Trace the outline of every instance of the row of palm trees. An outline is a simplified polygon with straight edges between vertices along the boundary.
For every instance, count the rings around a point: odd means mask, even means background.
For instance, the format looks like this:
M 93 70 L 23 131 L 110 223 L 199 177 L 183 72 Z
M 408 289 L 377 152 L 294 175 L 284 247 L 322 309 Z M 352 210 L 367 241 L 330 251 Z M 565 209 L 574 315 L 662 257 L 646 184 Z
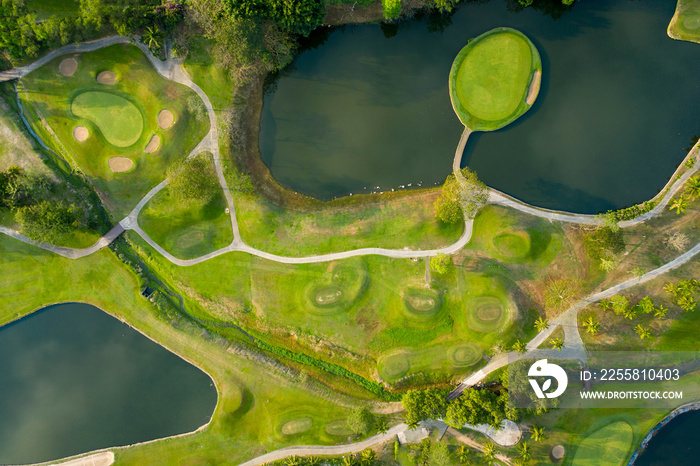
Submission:
M 671 210 L 675 210 L 679 215 L 685 212 L 689 205 L 690 201 L 700 198 L 700 176 L 690 177 L 686 184 L 686 187 L 682 195 L 672 201 L 669 207 Z

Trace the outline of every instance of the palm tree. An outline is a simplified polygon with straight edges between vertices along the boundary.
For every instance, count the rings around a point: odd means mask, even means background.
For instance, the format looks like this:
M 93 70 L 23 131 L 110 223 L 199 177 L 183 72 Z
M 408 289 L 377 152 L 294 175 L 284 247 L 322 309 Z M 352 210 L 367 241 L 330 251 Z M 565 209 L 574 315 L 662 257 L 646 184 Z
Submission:
M 149 49 L 153 50 L 157 50 L 159 48 L 158 37 L 158 31 L 154 27 L 148 26 L 144 32 L 142 38 L 142 42 L 147 45 Z
M 482 450 L 484 459 L 487 463 L 488 464 L 492 464 L 495 460 L 496 449 L 495 444 L 491 442 L 487 442 L 487 443 L 483 445 Z
M 622 311 L 622 315 L 626 318 L 632 320 L 637 316 L 637 308 L 635 307 L 627 307 Z
M 462 464 L 466 464 L 469 460 L 471 455 L 470 454 L 470 450 L 465 447 L 467 446 L 461 445 L 457 450 L 457 457 L 461 465 Z
M 345 456 L 342 458 L 342 462 L 343 466 L 355 466 L 356 464 L 356 460 L 354 455 L 347 455 L 349 456 Z
M 689 204 L 688 199 L 685 195 L 681 195 L 681 196 L 673 201 L 669 208 L 672 210 L 676 210 L 676 212 L 679 216 L 682 213 L 684 213 Z
M 599 301 L 600 308 L 601 307 L 604 311 L 609 309 L 612 307 L 612 303 L 610 299 L 606 298 L 604 298 Z
M 539 442 L 545 439 L 546 435 L 544 431 L 544 427 L 541 427 L 536 425 L 532 425 L 530 429 L 531 435 L 531 439 L 537 442 Z
M 511 348 L 519 354 L 524 354 L 527 350 L 526 344 L 520 341 L 521 340 L 516 340 L 516 341 Z
M 367 448 L 361 452 L 361 460 L 360 464 L 363 465 L 371 465 L 375 462 L 376 458 L 376 454 L 375 451 L 369 448 Z
M 388 423 L 386 419 L 382 418 L 381 418 L 377 420 L 377 424 L 376 424 L 378 432 L 382 434 L 386 433 L 388 430 Z
M 321 458 L 316 456 L 311 456 L 306 459 L 306 464 L 310 466 L 316 466 L 320 464 L 321 464 Z
M 602 258 L 601 257 L 599 266 L 602 271 L 608 272 L 614 270 L 617 266 L 617 262 L 613 259 Z
M 600 328 L 600 324 L 593 316 L 589 316 L 583 323 L 583 324 L 586 328 L 586 332 L 592 334 L 590 335 L 595 335 L 599 330 Z
M 671 282 L 669 282 L 665 284 L 663 288 L 666 293 L 670 295 L 676 295 L 678 291 L 678 289 L 677 285 Z
M 552 349 L 558 349 L 560 352 L 564 344 L 564 342 L 562 338 L 554 338 L 550 340 L 550 343 L 552 347 Z
M 523 441 L 517 445 L 518 454 L 524 461 L 528 461 L 531 457 L 531 450 L 527 442 Z
M 638 324 L 634 329 L 635 331 L 639 336 L 642 340 L 646 338 L 651 336 L 649 327 L 645 327 L 641 324 Z
M 694 311 L 696 306 L 696 303 L 693 297 L 689 295 L 683 295 L 677 300 L 677 304 L 683 309 L 686 311 Z
M 303 464 L 303 460 L 300 457 L 296 456 L 293 456 L 289 457 L 284 461 L 285 465 L 290 466 L 298 466 Z
M 700 177 L 696 176 L 688 179 L 684 193 L 688 195 L 690 198 L 695 199 L 700 198 Z
M 535 328 L 536 328 L 538 332 L 542 332 L 547 329 L 549 325 L 546 319 L 541 318 L 540 316 L 535 322 Z
M 660 319 L 663 319 L 666 315 L 668 309 L 664 308 L 663 305 L 660 305 L 654 309 L 654 316 Z

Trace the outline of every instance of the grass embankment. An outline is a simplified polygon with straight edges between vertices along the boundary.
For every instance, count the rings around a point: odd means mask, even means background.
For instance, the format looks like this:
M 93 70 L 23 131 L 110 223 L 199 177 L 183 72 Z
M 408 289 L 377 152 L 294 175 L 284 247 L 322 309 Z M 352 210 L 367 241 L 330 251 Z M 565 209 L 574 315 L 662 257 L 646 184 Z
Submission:
M 450 94 L 454 110 L 464 125 L 475 131 L 491 131 L 499 129 L 514 121 L 527 111 L 534 101 L 534 96 L 528 96 L 531 84 L 537 86 L 541 69 L 540 55 L 533 43 L 521 32 L 508 28 L 497 28 L 472 39 L 459 53 L 453 63 L 450 73 Z
M 678 0 L 674 15 L 668 27 L 668 34 L 671 38 L 700 43 L 700 0 Z
M 380 247 L 398 249 L 429 249 L 443 247 L 457 241 L 463 231 L 463 225 L 446 225 L 439 221 L 434 214 L 433 204 L 439 193 L 436 189 L 416 192 L 403 192 L 386 199 L 375 199 L 367 198 L 316 205 L 310 204 L 307 209 L 278 207 L 258 196 L 236 195 L 236 212 L 242 237 L 247 244 L 265 251 L 281 255 L 300 256 L 342 251 L 367 247 Z
M 158 75 L 148 60 L 137 47 L 128 45 L 115 45 L 92 52 L 77 54 L 78 68 L 73 76 L 65 78 L 58 71 L 59 64 L 66 56 L 59 57 L 20 80 L 20 93 L 27 117 L 33 128 L 46 144 L 75 165 L 89 177 L 100 192 L 105 207 L 117 219 L 124 217 L 151 188 L 160 182 L 167 167 L 173 162 L 185 158 L 208 131 L 209 123 L 205 113 L 196 118 L 188 108 L 188 98 L 198 99 L 195 93 L 186 87 L 165 79 Z M 73 99 L 86 92 L 109 93 L 127 100 L 140 111 L 144 127 L 137 141 L 128 147 L 118 147 L 110 143 L 100 129 L 107 129 L 100 122 L 100 128 L 87 118 L 76 118 L 71 109 Z M 136 167 L 126 173 L 112 173 L 106 161 L 116 155 L 132 159 Z M 167 129 L 158 128 L 157 115 L 163 108 L 172 111 L 175 116 L 175 123 Z M 114 86 L 101 85 L 95 80 L 98 73 L 109 69 L 117 74 L 117 82 Z M 145 154 L 144 150 L 153 135 L 159 135 L 161 142 L 160 150 L 152 154 Z M 89 137 L 83 142 L 79 142 L 72 136 L 75 126 L 83 126 L 89 129 Z
M 223 192 L 219 189 L 213 162 L 209 161 L 209 176 L 211 183 L 217 186 L 215 193 L 210 200 L 203 201 L 196 198 L 183 199 L 173 193 L 172 186 L 168 185 L 149 201 L 140 213 L 138 218 L 139 224 L 148 235 L 161 246 L 175 256 L 184 259 L 194 258 L 229 245 L 233 239 L 230 216 L 226 211 L 227 207 Z
M 65 163 L 43 149 L 26 131 L 18 115 L 14 112 L 12 106 L 0 98 L 0 162 L 0 171 L 6 171 L 9 167 L 14 165 L 19 166 L 31 179 L 45 179 L 49 188 L 44 194 L 52 202 L 63 201 L 68 204 L 73 204 L 82 209 L 91 211 L 91 215 L 98 215 L 95 208 L 91 203 L 94 197 L 83 179 L 79 179 L 78 175 L 69 171 Z M 80 248 L 89 247 L 99 239 L 100 232 L 83 226 L 57 238 L 55 243 L 60 246 Z M 0 209 L 0 224 L 17 230 L 21 228 L 15 222 L 13 213 L 6 209 Z
M 173 320 L 159 311 L 140 295 L 141 282 L 138 276 L 126 268 L 110 250 L 104 250 L 80 260 L 69 260 L 0 235 L 0 281 L 3 285 L 3 295 L 0 301 L 0 325 L 13 321 L 51 303 L 76 301 L 90 303 L 127 322 L 167 348 L 197 365 L 212 376 L 219 392 L 219 400 L 211 423 L 205 430 L 192 435 L 116 451 L 118 464 L 139 464 L 152 463 L 154 458 L 163 463 L 195 462 L 238 463 L 267 451 L 298 443 L 331 444 L 345 439 L 325 432 L 327 426 L 347 417 L 347 411 L 310 393 L 304 386 L 291 383 L 285 377 L 270 374 L 264 365 L 228 351 L 226 344 L 184 318 Z M 295 434 L 286 429 L 287 436 L 281 429 L 291 421 L 308 417 L 313 420 L 310 429 Z

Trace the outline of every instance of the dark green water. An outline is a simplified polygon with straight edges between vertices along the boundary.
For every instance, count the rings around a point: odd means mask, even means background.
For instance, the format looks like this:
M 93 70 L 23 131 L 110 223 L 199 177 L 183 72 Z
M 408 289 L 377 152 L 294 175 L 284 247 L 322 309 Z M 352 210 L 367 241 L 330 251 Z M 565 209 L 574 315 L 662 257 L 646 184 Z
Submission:
M 93 306 L 82 304 L 64 304 L 49 307 L 29 317 L 0 329 L 0 464 L 47 461 L 101 448 L 135 443 L 192 431 L 208 422 L 217 402 L 217 393 L 212 381 L 206 374 L 129 327 Z
M 658 431 L 649 443 L 647 447 L 634 463 L 635 466 L 681 466 L 697 464 L 700 457 L 700 444 L 697 440 L 700 436 L 700 411 L 691 411 L 682 414 L 672 420 Z
M 530 203 L 546 207 L 586 213 L 618 208 L 652 198 L 664 185 L 686 153 L 693 135 L 700 133 L 697 105 L 700 99 L 700 45 L 671 40 L 665 33 L 676 3 L 672 0 L 582 0 L 558 18 L 530 9 L 519 12 L 511 11 L 516 1 L 463 2 L 446 25 L 429 16 L 401 22 L 394 29 L 374 24 L 317 30 L 309 46 L 267 91 L 261 121 L 260 143 L 262 156 L 275 178 L 286 187 L 325 200 L 353 193 L 386 190 L 409 184 L 428 186 L 441 183 L 449 172 L 462 127 L 452 110 L 448 94 L 448 75 L 452 61 L 468 39 L 500 25 L 519 29 L 532 39 L 543 59 L 543 85 L 536 104 L 522 119 L 500 131 L 471 136 L 462 162 L 472 167 L 487 184 Z

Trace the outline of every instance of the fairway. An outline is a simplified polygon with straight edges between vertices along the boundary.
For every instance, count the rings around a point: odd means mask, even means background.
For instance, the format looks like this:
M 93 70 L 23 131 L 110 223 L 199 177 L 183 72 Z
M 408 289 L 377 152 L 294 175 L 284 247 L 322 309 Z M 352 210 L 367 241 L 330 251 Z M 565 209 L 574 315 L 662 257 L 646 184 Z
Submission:
M 521 259 L 527 257 L 530 252 L 530 236 L 525 232 L 514 232 L 512 233 L 503 233 L 493 238 L 493 244 L 501 259 Z
M 453 64 L 450 76 L 450 93 L 454 109 L 462 122 L 472 130 L 488 131 L 498 129 L 512 122 L 525 112 L 531 106 L 526 101 L 534 102 L 536 91 L 527 99 L 531 82 L 536 71 L 541 70 L 540 56 L 532 43 L 521 33 L 512 29 L 502 28 L 486 33 L 472 40 L 459 53 Z
M 612 465 L 620 465 L 625 459 L 632 442 L 633 434 L 631 426 L 627 422 L 619 421 L 607 425 L 593 433 L 583 440 L 576 450 L 574 459 L 572 464 L 576 466 L 593 466 L 603 464 Z
M 127 147 L 133 145 L 139 138 L 143 129 L 143 118 L 136 106 L 124 98 L 107 92 L 89 91 L 78 95 L 72 102 L 71 109 L 74 115 L 91 120 L 100 130 L 107 141 L 116 147 Z
M 420 373 L 431 374 L 436 372 L 445 373 L 449 375 L 460 372 L 478 362 L 483 354 L 482 350 L 476 343 L 464 342 L 452 345 L 440 344 L 433 345 L 419 349 L 406 349 L 392 352 L 380 358 L 377 364 L 377 372 L 383 380 L 389 383 L 395 383 L 404 377 Z

